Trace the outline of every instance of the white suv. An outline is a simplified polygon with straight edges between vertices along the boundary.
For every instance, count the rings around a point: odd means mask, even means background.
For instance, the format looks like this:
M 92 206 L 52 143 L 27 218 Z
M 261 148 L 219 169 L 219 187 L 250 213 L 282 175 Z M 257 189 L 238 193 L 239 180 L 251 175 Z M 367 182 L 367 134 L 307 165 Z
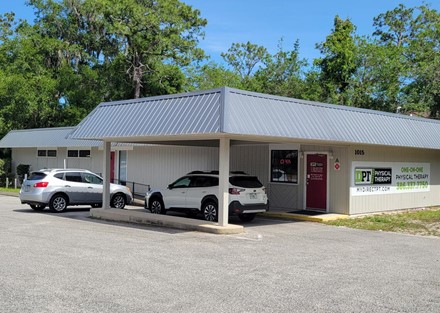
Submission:
M 148 191 L 145 197 L 145 209 L 149 209 L 152 213 L 161 214 L 165 214 L 167 210 L 183 210 L 190 216 L 195 216 L 201 211 L 205 220 L 212 221 L 216 221 L 218 217 L 218 206 L 219 178 L 218 171 L 206 172 L 198 171 L 194 171 L 178 179 L 164 190 L 152 190 Z M 231 172 L 229 179 L 229 215 L 236 214 L 243 222 L 252 221 L 257 213 L 268 211 L 268 201 L 265 188 L 256 176 L 252 176 L 242 172 Z
M 87 170 L 79 169 L 45 169 L 33 173 L 23 182 L 19 196 L 22 204 L 29 204 L 32 209 L 38 211 L 42 211 L 47 205 L 52 212 L 64 212 L 68 205 L 90 205 L 93 207 L 102 207 L 103 179 L 97 175 Z M 125 204 L 130 204 L 132 200 L 132 194 L 129 189 L 125 186 L 114 184 L 110 184 L 111 206 L 120 209 L 124 208 Z

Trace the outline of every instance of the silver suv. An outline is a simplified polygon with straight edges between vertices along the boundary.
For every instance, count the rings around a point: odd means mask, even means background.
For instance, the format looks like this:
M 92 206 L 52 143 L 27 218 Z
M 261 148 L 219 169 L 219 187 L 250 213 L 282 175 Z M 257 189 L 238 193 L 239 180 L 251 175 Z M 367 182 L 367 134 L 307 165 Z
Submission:
M 195 217 L 200 211 L 206 221 L 216 221 L 218 217 L 218 206 L 219 178 L 218 171 L 206 172 L 198 171 L 194 171 L 178 179 L 164 190 L 152 190 L 148 191 L 145 197 L 145 209 L 149 209 L 152 213 L 161 214 L 165 214 L 167 210 L 183 210 L 190 216 Z M 265 188 L 256 176 L 252 176 L 242 172 L 231 172 L 229 179 L 229 215 L 235 214 L 244 222 L 253 220 L 257 213 L 268 211 L 268 201 Z
M 64 212 L 69 205 L 90 205 L 93 207 L 102 207 L 103 179 L 97 175 L 87 170 L 79 169 L 45 169 L 31 173 L 28 179 L 23 182 L 19 196 L 22 204 L 29 204 L 32 209 L 38 211 L 42 211 L 48 205 L 51 212 Z M 132 194 L 128 188 L 124 186 L 115 184 L 110 184 L 111 206 L 117 208 L 121 209 L 132 201 Z

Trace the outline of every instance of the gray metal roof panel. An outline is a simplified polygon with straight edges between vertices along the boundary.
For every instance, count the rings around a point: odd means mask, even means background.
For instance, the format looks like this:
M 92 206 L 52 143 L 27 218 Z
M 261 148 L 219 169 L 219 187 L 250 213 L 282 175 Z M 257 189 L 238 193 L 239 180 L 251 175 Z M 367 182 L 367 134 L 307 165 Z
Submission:
M 57 128 L 25 129 L 26 130 L 12 130 L 0 140 L 0 148 L 23 148 L 44 147 L 48 148 L 55 147 L 93 147 L 102 145 L 102 141 L 98 140 L 88 140 L 68 139 L 67 137 L 76 127 L 59 127 Z
M 315 102 L 248 92 L 229 88 L 230 93 L 226 111 L 230 113 L 225 118 L 224 132 L 244 135 L 273 136 L 292 138 L 354 143 L 401 146 L 440 149 L 440 122 L 435 120 L 413 117 L 397 114 L 337 105 L 332 105 Z
M 188 93 L 171 96 L 145 98 L 134 100 L 103 103 L 96 108 L 80 123 L 75 131 L 71 134 L 71 138 L 98 139 L 121 137 L 153 136 L 172 135 L 216 133 L 220 131 L 220 103 L 221 93 L 219 88 L 211 91 L 200 93 Z
M 244 91 L 226 87 L 217 89 L 188 93 L 105 103 L 100 104 L 88 117 L 81 122 L 70 138 L 93 139 L 141 137 L 179 135 L 224 133 L 242 135 L 278 137 L 293 139 L 327 141 L 332 142 L 369 144 L 440 149 L 440 122 L 438 121 L 383 112 L 295 99 Z

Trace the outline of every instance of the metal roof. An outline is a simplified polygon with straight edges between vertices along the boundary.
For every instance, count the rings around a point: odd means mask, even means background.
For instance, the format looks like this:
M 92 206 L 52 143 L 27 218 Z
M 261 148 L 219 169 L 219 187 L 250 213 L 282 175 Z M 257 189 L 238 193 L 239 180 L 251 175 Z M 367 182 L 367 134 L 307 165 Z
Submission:
M 127 140 L 148 142 L 149 139 L 157 140 L 162 137 L 173 136 L 187 140 L 198 135 L 207 135 L 217 139 L 222 134 L 230 134 L 230 138 L 259 138 L 263 141 L 272 137 L 285 138 L 290 140 L 307 140 L 356 144 L 367 144 L 440 149 L 440 121 L 433 120 L 377 111 L 289 98 L 244 91 L 227 87 L 217 89 L 172 95 L 105 103 L 101 104 L 85 118 L 71 134 L 71 138 L 83 139 L 123 141 Z
M 58 128 L 45 128 L 37 129 L 15 130 L 11 131 L 0 140 L 0 148 L 26 148 L 43 147 L 47 148 L 56 147 L 89 147 L 102 146 L 102 141 L 98 140 L 80 140 L 68 138 L 67 137 L 76 127 L 60 127 Z

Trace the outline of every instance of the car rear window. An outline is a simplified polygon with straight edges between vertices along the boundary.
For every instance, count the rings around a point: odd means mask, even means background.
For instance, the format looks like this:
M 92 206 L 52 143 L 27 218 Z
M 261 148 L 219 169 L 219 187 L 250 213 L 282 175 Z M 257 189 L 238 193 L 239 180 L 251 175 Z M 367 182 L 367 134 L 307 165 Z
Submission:
M 233 176 L 229 178 L 229 180 L 230 184 L 234 186 L 245 188 L 258 188 L 263 187 L 262 183 L 260 182 L 256 176 Z
M 29 175 L 28 180 L 40 180 L 44 179 L 47 175 L 45 173 L 39 172 L 33 172 Z

